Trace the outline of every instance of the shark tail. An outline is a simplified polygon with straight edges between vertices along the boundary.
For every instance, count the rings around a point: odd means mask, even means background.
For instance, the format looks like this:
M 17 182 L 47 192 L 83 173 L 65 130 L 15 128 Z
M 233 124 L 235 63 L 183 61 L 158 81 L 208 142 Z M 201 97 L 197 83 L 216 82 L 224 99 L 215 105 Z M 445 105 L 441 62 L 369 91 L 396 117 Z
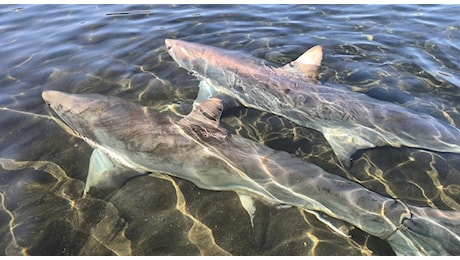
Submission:
M 424 208 L 413 206 L 408 206 L 410 214 L 400 219 L 400 224 L 394 232 L 389 236 L 386 239 L 391 245 L 397 255 L 460 255 L 460 212 L 456 211 L 449 211 L 430 208 Z

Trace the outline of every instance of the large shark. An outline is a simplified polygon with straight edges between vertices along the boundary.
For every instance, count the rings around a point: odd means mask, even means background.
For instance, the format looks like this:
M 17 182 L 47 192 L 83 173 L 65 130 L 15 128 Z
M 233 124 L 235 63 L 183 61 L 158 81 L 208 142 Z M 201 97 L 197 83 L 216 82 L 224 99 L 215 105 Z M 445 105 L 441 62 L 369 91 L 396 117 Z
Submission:
M 85 194 L 92 187 L 108 180 L 111 174 L 121 169 L 129 169 L 140 173 L 151 172 L 160 172 L 188 180 L 202 189 L 235 191 L 241 195 L 243 205 L 250 215 L 254 212 L 249 196 L 269 203 L 287 205 L 324 213 L 332 217 L 346 221 L 372 235 L 387 240 L 398 255 L 460 255 L 460 212 L 410 206 L 400 201 L 377 194 L 350 180 L 328 173 L 321 168 L 283 151 L 277 151 L 251 140 L 232 135 L 218 125 L 222 110 L 222 103 L 219 99 L 213 98 L 196 105 L 190 114 L 180 120 L 175 121 L 154 110 L 118 98 L 92 94 L 85 95 L 69 94 L 57 91 L 44 91 L 42 97 L 64 122 L 78 136 L 89 144 L 94 150 L 91 156 Z
M 231 97 L 247 107 L 265 111 L 284 117 L 300 125 L 321 131 L 343 166 L 350 166 L 350 158 L 357 150 L 388 145 L 395 147 L 406 146 L 442 152 L 460 153 L 460 130 L 427 114 L 420 114 L 395 104 L 378 100 L 361 93 L 331 87 L 320 84 L 316 81 L 316 74 L 322 62 L 322 46 L 314 46 L 294 61 L 282 67 L 267 66 L 263 60 L 237 51 L 223 49 L 211 46 L 166 38 L 165 43 L 171 57 L 183 68 L 200 79 L 200 88 L 196 103 L 201 102 L 213 96 Z

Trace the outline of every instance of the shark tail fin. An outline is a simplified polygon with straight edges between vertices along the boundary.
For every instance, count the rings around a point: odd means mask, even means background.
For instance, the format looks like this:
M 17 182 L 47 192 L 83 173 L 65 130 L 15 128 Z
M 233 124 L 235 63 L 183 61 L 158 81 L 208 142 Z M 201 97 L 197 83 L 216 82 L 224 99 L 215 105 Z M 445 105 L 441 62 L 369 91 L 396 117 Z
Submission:
M 400 225 L 396 231 L 386 239 L 398 255 L 459 255 L 460 253 L 460 225 L 460 212 L 456 211 L 441 210 L 432 208 L 425 208 L 413 206 L 408 206 L 410 214 L 400 218 Z

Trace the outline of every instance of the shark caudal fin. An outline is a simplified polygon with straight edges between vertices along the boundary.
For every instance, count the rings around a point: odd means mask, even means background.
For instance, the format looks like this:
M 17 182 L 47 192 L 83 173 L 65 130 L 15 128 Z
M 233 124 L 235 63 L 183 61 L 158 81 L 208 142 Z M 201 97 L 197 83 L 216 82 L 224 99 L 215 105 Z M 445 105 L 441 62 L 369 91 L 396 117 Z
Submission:
M 395 232 L 386 239 L 390 244 L 397 255 L 460 255 L 460 212 L 418 207 L 414 206 L 409 206 L 411 214 L 406 217 L 401 219 L 401 224 Z
M 281 73 L 286 74 L 286 73 L 290 74 L 295 75 L 300 78 L 306 78 L 312 80 L 316 80 L 319 69 L 321 65 L 323 54 L 322 48 L 320 45 L 316 45 L 308 50 L 295 60 L 284 66 L 276 69 L 275 70 Z

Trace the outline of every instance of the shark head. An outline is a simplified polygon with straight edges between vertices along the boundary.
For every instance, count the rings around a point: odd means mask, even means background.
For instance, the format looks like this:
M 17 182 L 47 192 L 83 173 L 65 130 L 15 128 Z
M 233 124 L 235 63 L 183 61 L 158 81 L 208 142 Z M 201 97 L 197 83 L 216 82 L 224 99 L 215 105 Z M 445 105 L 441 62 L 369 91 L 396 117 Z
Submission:
M 215 47 L 197 43 L 188 42 L 180 40 L 170 39 L 166 39 L 165 44 L 170 55 L 178 65 L 199 78 L 222 77 L 224 72 L 221 68 L 232 66 L 232 64 L 238 64 L 233 55 L 230 54 L 236 51 L 223 50 Z
M 143 131 L 151 133 L 156 131 L 161 132 L 163 128 L 168 127 L 171 123 L 170 119 L 163 116 L 156 111 L 142 106 L 137 106 L 134 104 L 117 97 L 110 97 L 97 94 L 73 94 L 50 90 L 42 92 L 42 98 L 67 126 L 71 128 L 75 134 L 86 141 L 90 141 L 90 144 L 104 143 L 110 137 L 111 140 L 121 140 L 126 138 L 126 132 L 139 132 Z M 143 129 L 138 125 L 142 125 L 149 129 Z M 138 122 L 144 122 L 144 124 L 138 124 Z
M 99 95 L 84 95 L 86 96 L 78 95 L 74 95 L 58 91 L 51 90 L 47 90 L 42 92 L 42 97 L 45 102 L 60 116 L 64 116 L 66 114 L 71 114 L 76 115 L 81 114 L 88 110 L 96 110 L 104 104 L 96 101 L 101 99 L 98 98 Z
M 254 68 L 260 65 L 264 65 L 266 61 L 254 58 L 254 57 L 236 50 L 228 50 L 203 44 L 183 41 L 174 39 L 166 39 L 165 42 L 169 54 L 178 65 L 200 79 L 211 79 L 221 83 L 235 80 L 234 79 L 234 72 L 239 71 L 249 74 L 257 74 L 260 73 L 252 68 Z
M 198 58 L 204 51 L 205 46 L 201 46 L 201 44 L 188 43 L 184 41 L 171 39 L 165 39 L 165 44 L 170 55 L 179 66 L 187 70 L 193 70 L 193 60 Z
M 105 104 L 101 102 L 97 102 L 98 99 L 96 95 L 89 96 L 74 95 L 58 91 L 50 90 L 42 91 L 42 98 L 67 126 L 71 128 L 77 136 L 84 136 L 88 129 L 93 129 L 94 122 L 98 120 L 97 116 L 98 113 L 91 113 L 91 111 L 101 111 Z

